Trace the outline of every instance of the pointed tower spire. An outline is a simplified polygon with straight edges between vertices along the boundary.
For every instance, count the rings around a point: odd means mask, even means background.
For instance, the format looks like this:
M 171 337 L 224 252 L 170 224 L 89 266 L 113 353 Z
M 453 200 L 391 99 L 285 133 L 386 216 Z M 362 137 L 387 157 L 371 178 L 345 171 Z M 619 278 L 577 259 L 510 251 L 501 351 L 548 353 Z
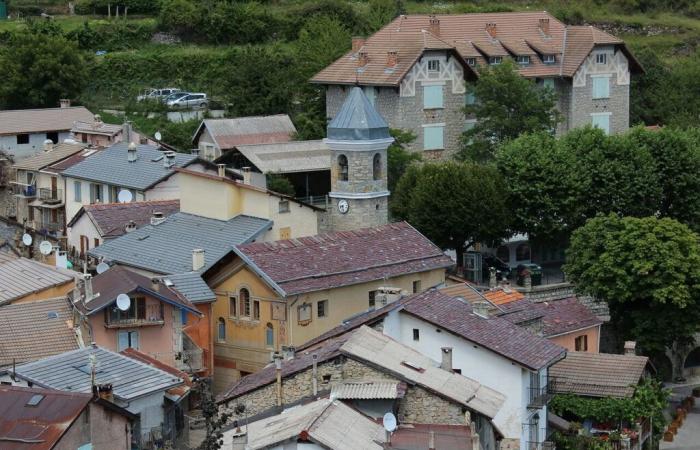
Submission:
M 352 88 L 341 108 L 328 126 L 327 133 L 328 139 L 339 140 L 350 140 L 354 141 L 382 139 L 392 138 L 389 133 L 389 128 L 386 122 L 373 106 L 361 88 L 356 86 Z

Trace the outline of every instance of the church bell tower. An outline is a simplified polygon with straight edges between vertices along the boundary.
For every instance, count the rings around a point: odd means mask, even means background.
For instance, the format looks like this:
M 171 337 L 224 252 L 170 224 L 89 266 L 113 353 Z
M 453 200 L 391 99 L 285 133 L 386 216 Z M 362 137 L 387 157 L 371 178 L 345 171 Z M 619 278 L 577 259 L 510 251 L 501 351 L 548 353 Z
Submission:
M 386 224 L 388 220 L 388 200 L 389 194 L 387 180 L 387 148 L 393 141 L 387 124 L 373 106 L 360 87 L 353 87 L 337 114 L 328 125 L 326 143 L 330 150 L 331 164 L 331 187 L 328 217 L 330 231 L 344 231 Z

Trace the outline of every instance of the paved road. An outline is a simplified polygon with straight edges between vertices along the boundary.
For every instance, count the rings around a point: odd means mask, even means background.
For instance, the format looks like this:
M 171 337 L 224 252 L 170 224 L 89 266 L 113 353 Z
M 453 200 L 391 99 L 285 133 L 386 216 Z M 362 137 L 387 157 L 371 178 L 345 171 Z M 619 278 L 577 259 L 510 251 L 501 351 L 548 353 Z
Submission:
M 660 442 L 660 450 L 700 450 L 700 402 L 697 402 L 695 407 L 689 413 L 673 442 Z M 682 398 L 691 394 L 692 386 L 686 386 L 680 387 L 674 387 L 672 401 L 675 407 Z M 696 401 L 700 400 L 696 398 Z

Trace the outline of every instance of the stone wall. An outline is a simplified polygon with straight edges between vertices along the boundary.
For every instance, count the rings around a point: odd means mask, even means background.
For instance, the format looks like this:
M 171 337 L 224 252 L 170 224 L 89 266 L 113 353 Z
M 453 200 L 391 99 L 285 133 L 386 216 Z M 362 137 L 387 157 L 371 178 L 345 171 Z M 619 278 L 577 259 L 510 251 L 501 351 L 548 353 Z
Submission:
M 400 422 L 434 424 L 464 425 L 467 421 L 461 405 L 445 400 L 417 386 L 412 386 L 407 389 L 405 397 L 400 401 L 398 411 L 398 418 Z
M 609 98 L 599 99 L 592 99 L 592 85 L 593 83 L 591 75 L 586 75 L 586 85 L 580 87 L 572 86 L 572 99 L 570 125 L 570 129 L 586 126 L 591 124 L 591 113 L 599 113 L 610 112 L 610 134 L 622 133 L 628 130 L 629 126 L 629 84 L 618 85 L 616 75 L 612 74 L 610 78 L 610 94 Z
M 329 199 L 330 203 L 329 208 L 325 214 L 326 218 L 323 224 L 324 228 L 320 230 L 321 232 L 334 231 L 347 231 L 356 229 L 383 225 L 388 223 L 388 196 L 368 199 L 346 199 L 350 208 L 346 214 L 342 214 L 338 209 L 338 203 L 339 199 L 335 198 Z

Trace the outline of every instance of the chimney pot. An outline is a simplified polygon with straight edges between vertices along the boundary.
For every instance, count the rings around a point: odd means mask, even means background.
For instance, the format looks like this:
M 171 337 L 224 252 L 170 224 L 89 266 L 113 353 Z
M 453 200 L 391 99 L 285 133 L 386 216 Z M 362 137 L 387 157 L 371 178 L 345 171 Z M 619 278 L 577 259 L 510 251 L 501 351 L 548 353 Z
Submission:
M 436 15 L 431 15 L 429 19 L 429 30 L 433 35 L 438 36 L 440 35 L 440 19 L 435 16 Z
M 136 230 L 136 225 L 134 221 L 132 220 L 130 220 L 125 227 L 125 232 L 128 233 L 132 232 Z
M 226 175 L 225 170 L 226 172 L 226 165 L 224 164 L 217 164 L 218 176 L 221 177 L 225 177 Z
M 387 52 L 387 68 L 391 68 L 395 67 L 398 63 L 398 51 L 394 50 L 391 50 Z
M 49 152 L 53 150 L 53 146 L 54 144 L 52 140 L 51 139 L 47 139 L 44 141 L 43 148 L 45 152 Z
M 494 267 L 490 267 L 489 270 L 489 287 L 494 289 L 497 285 L 497 281 L 496 270 Z
M 84 295 L 85 293 L 84 302 L 86 303 L 93 299 L 93 293 L 92 276 L 89 274 L 84 274 Z
M 191 155 L 199 157 L 200 151 L 198 148 L 194 148 L 190 150 Z
M 356 36 L 352 38 L 352 52 L 353 54 L 357 54 L 364 45 L 366 41 L 364 37 Z
M 163 213 L 158 211 L 153 211 L 152 214 L 150 221 L 151 225 L 156 226 L 164 222 L 166 218 L 165 217 Z
M 636 353 L 636 341 L 625 341 L 624 346 L 624 354 L 627 355 L 635 355 Z
M 358 67 L 363 67 L 367 64 L 369 59 L 368 54 L 366 51 L 359 51 L 358 56 L 357 63 Z
M 164 155 L 163 159 L 165 168 L 170 168 L 174 165 L 175 161 L 175 152 L 173 151 L 163 151 Z
M 137 146 L 136 143 L 132 142 L 128 144 L 128 148 L 127 153 L 129 162 L 135 162 L 138 158 Z
M 60 108 L 69 108 L 71 105 L 71 100 L 69 99 L 60 99 L 59 102 Z
M 247 185 L 251 185 L 251 168 L 246 166 L 247 167 L 242 167 L 243 175 L 243 183 Z
M 486 30 L 491 37 L 492 38 L 496 38 L 497 36 L 497 27 L 495 22 L 491 22 L 486 24 Z
M 542 32 L 545 36 L 549 36 L 550 29 L 549 26 L 549 18 L 540 18 L 539 21 L 539 27 Z
M 489 316 L 489 312 L 490 304 L 486 301 L 481 300 L 483 301 L 476 301 L 472 304 L 473 312 L 477 315 L 483 318 L 488 318 Z
M 192 270 L 197 271 L 203 268 L 205 264 L 205 250 L 201 249 L 192 249 Z
M 444 370 L 451 372 L 453 371 L 453 361 L 452 357 L 453 349 L 452 347 L 442 347 L 442 359 L 440 367 Z

